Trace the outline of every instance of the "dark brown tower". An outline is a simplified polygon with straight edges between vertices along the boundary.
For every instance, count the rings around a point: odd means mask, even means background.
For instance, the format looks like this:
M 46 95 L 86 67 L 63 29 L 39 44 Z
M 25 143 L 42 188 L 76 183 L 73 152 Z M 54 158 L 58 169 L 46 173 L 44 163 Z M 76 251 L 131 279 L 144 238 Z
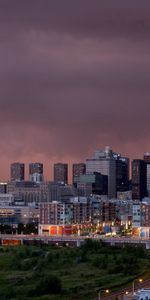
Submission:
M 68 184 L 68 164 L 64 163 L 58 163 L 54 164 L 54 182 L 63 182 L 64 184 Z
M 15 162 L 16 163 L 12 163 L 11 166 L 10 173 L 11 181 L 20 181 L 24 180 L 25 176 L 24 177 L 25 172 L 25 168 L 23 163 Z

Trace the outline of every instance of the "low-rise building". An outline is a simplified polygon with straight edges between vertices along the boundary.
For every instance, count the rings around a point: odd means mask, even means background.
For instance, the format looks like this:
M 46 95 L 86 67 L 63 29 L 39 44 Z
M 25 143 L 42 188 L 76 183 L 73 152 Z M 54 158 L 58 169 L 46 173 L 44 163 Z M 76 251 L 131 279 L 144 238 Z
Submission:
M 28 206 L 15 206 L 10 205 L 8 206 L 0 206 L 0 224 L 6 224 L 11 226 L 12 225 L 16 225 L 16 226 L 20 223 L 24 224 L 35 223 L 33 224 L 38 224 L 39 220 L 39 209 L 38 207 Z
M 29 181 L 11 181 L 13 182 L 8 182 L 7 188 L 7 192 L 12 194 L 14 197 L 15 198 L 19 198 L 24 201 L 24 202 L 27 206 L 29 202 L 30 203 L 34 202 L 38 203 L 42 201 L 47 201 L 48 199 L 49 191 L 48 189 L 49 183 L 46 182 L 38 183 L 33 182 Z
M 142 224 L 140 225 L 145 226 L 146 226 L 150 227 L 150 198 L 144 198 L 142 201 L 141 207 L 142 213 Z
M 138 201 L 134 200 L 133 206 L 132 217 L 132 227 L 135 228 L 140 227 L 142 223 L 142 212 L 141 208 L 142 206 L 140 201 Z
M 72 205 L 70 203 L 68 204 L 64 204 L 57 201 L 52 201 L 54 202 L 44 202 L 40 203 L 40 224 L 53 224 L 58 225 L 63 224 L 71 224 L 73 221 L 72 209 Z
M 124 215 L 126 216 L 125 222 L 126 228 L 130 221 L 131 226 L 131 221 L 132 201 L 123 201 L 115 199 L 116 200 L 101 199 L 100 196 L 94 196 L 90 197 L 71 197 L 69 202 L 64 202 L 55 201 L 49 202 L 40 202 L 40 217 L 39 224 L 44 225 L 44 224 L 49 225 L 64 225 L 68 224 L 77 225 L 75 224 L 82 225 L 86 225 L 88 228 L 101 230 L 99 229 L 108 225 L 111 226 L 117 225 L 118 226 L 123 224 L 121 217 Z
M 0 193 L 0 206 L 9 205 L 13 203 L 14 201 L 14 196 L 12 194 L 4 193 Z

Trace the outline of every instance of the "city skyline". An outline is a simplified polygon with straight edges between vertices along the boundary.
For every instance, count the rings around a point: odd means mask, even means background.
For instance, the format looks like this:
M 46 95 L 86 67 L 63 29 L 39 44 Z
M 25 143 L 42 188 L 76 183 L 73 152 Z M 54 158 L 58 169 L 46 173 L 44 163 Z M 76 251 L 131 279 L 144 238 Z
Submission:
M 92 161 L 96 154 L 97 156 L 99 152 L 103 153 L 109 149 L 115 156 L 113 157 L 120 157 L 124 159 L 124 158 L 129 160 L 129 176 L 131 180 L 131 172 L 132 164 L 133 160 L 143 160 L 147 161 L 148 160 L 150 156 L 150 152 L 147 152 L 143 153 L 141 157 L 135 157 L 131 158 L 128 156 L 126 156 L 122 153 L 117 153 L 114 148 L 113 150 L 110 146 L 106 146 L 102 148 L 104 149 L 98 149 L 94 151 L 93 152 L 89 157 L 84 157 L 84 159 L 79 161 L 63 161 L 65 160 L 59 161 L 55 161 L 52 163 L 49 159 L 48 164 L 43 164 L 43 161 L 32 161 L 31 163 L 31 160 L 27 162 L 23 161 L 14 161 L 10 163 L 8 172 L 9 174 L 7 178 L 0 178 L 0 181 L 8 181 L 10 180 L 12 175 L 11 176 L 12 171 L 11 169 L 13 165 L 23 165 L 24 167 L 23 174 L 24 172 L 24 180 L 30 181 L 31 180 L 32 182 L 31 175 L 31 167 L 33 168 L 37 168 L 37 172 L 34 173 L 38 173 L 42 172 L 43 180 L 41 177 L 41 180 L 48 181 L 55 181 L 54 177 L 55 177 L 54 173 L 55 165 L 66 165 L 68 177 L 68 184 L 72 184 L 74 182 L 73 178 L 74 170 L 74 166 L 79 166 L 83 168 L 83 164 L 86 172 L 86 166 L 87 162 L 91 160 Z
M 110 1 L 88 0 L 82 0 L 72 3 L 68 0 L 54 2 L 50 0 L 31 0 L 22 1 L 16 0 L 11 3 L 7 0 L 0 0 L 0 19 L 1 31 L 0 40 L 1 44 L 0 51 L 0 137 L 1 141 L 0 154 L 0 177 L 3 181 L 9 178 L 9 167 L 12 162 L 21 161 L 27 164 L 33 161 L 41 161 L 44 165 L 46 178 L 51 178 L 52 176 L 49 166 L 57 162 L 69 162 L 69 166 L 75 162 L 82 162 L 86 157 L 90 157 L 95 149 L 100 149 L 109 144 L 115 151 L 133 159 L 142 157 L 146 151 L 150 152 L 149 130 L 150 126 L 149 112 L 150 108 L 149 93 L 150 95 L 149 76 L 150 63 L 149 54 L 149 36 L 150 20 L 149 15 L 150 3 L 145 0 L 127 0 L 123 2 L 119 0 Z

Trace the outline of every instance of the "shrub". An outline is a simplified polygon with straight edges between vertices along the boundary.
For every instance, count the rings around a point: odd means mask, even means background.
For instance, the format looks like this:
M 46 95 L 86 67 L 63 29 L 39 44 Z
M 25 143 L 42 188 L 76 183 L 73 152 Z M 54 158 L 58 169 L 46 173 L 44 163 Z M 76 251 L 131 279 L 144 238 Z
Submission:
M 38 285 L 37 286 L 36 290 L 38 295 L 41 294 L 39 295 L 52 294 L 59 294 L 61 291 L 62 290 L 61 283 L 60 279 L 56 276 L 50 275 L 45 275 L 40 281 Z

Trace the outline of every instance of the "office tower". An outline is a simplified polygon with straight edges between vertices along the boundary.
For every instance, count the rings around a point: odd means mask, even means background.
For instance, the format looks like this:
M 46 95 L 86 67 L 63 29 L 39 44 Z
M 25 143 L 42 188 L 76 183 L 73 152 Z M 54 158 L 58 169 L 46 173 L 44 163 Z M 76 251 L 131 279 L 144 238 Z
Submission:
M 16 162 L 11 164 L 10 173 L 11 181 L 19 181 L 24 180 L 25 168 L 24 164 L 22 163 Z
M 69 183 L 68 182 L 68 164 L 64 163 L 57 163 L 55 164 L 54 165 L 54 182 L 61 182 L 65 184 Z
M 73 165 L 72 174 L 72 178 L 73 184 L 76 188 L 77 186 L 77 184 L 79 180 L 80 176 L 80 175 L 84 175 L 86 172 L 86 165 L 83 163 L 76 163 L 74 164 Z
M 128 191 L 129 189 L 129 158 L 125 157 L 123 157 L 119 154 L 115 153 L 113 155 L 116 160 L 116 186 L 117 192 L 121 192 Z
M 29 180 L 35 182 L 42 182 L 43 180 L 43 164 L 38 162 L 34 162 L 36 163 L 30 163 L 29 166 Z
M 146 164 L 146 176 L 147 178 L 146 177 L 147 181 L 147 194 L 149 198 L 150 196 L 150 153 L 146 153 L 144 156 L 144 160 Z
M 132 199 L 135 200 L 140 200 L 146 196 L 147 195 L 146 186 L 146 164 L 144 160 L 138 159 L 134 159 L 132 162 Z
M 115 198 L 116 196 L 116 161 L 113 155 L 113 154 L 112 150 L 108 147 L 106 147 L 105 150 L 96 151 L 94 157 L 86 160 L 86 174 L 90 174 L 96 172 L 98 172 L 102 174 L 103 175 L 107 175 L 108 177 L 108 197 L 111 198 Z

